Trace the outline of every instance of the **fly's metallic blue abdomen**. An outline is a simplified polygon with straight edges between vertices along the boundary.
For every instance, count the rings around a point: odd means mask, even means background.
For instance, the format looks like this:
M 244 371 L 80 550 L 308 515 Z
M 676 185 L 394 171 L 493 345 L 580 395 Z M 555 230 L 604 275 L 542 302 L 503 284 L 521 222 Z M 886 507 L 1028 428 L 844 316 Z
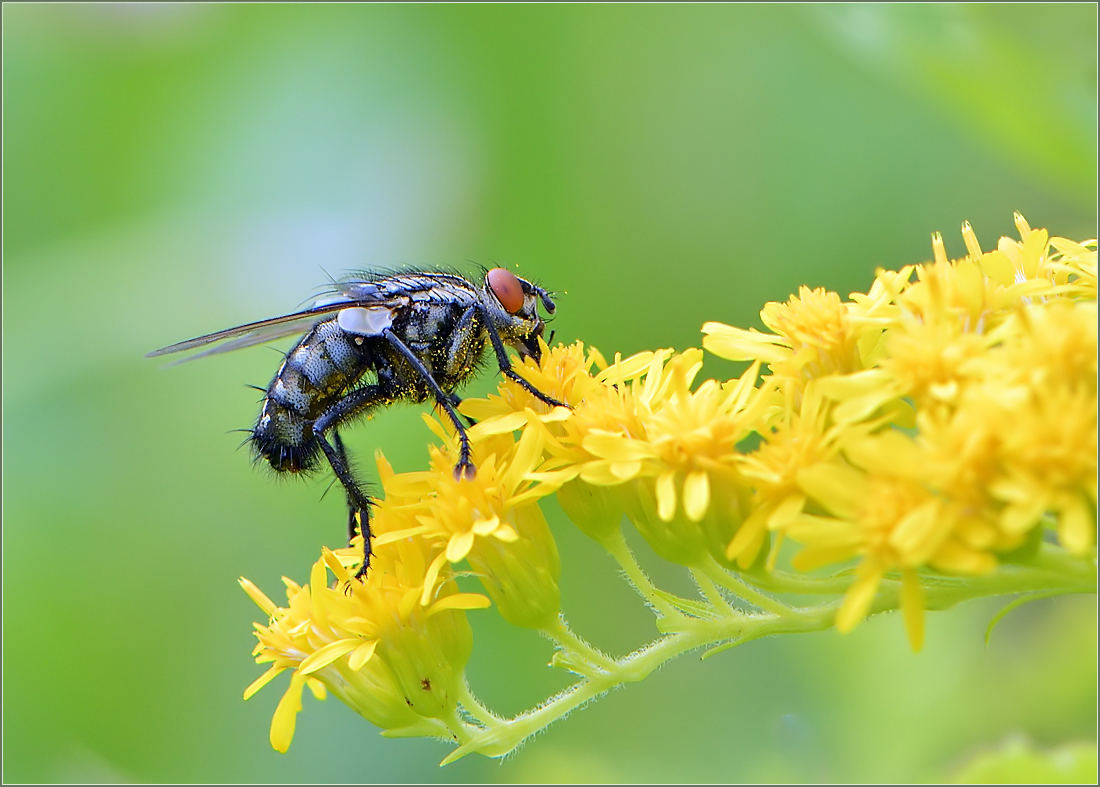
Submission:
M 354 385 L 371 366 L 371 351 L 366 345 L 359 345 L 331 319 L 320 323 L 289 352 L 267 388 L 260 414 L 253 432 L 252 443 L 257 455 L 270 463 L 277 472 L 307 472 L 314 468 L 320 449 L 311 427 L 317 417 Z

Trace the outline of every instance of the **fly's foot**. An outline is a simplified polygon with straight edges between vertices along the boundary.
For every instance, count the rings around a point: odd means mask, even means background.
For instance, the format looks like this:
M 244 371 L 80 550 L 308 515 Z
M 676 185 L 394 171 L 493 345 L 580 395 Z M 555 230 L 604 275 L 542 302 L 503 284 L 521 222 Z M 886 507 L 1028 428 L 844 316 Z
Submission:
M 462 457 L 456 464 L 453 471 L 455 481 L 472 480 L 476 479 L 476 467 L 468 457 Z
M 538 399 L 551 407 L 564 407 L 571 410 L 573 409 L 569 404 L 560 401 L 548 395 L 544 394 L 533 387 L 528 390 Z
M 502 370 L 505 375 L 541 401 L 552 407 L 565 407 L 568 409 L 572 409 L 568 404 L 560 401 L 542 392 L 512 369 Z
M 355 579 L 364 580 L 370 567 L 370 561 L 373 553 L 372 546 L 372 535 L 369 524 L 370 518 L 369 503 L 365 503 L 361 506 L 349 506 L 349 522 L 348 526 L 349 538 L 349 545 L 357 535 L 363 534 L 363 561 L 355 575 Z

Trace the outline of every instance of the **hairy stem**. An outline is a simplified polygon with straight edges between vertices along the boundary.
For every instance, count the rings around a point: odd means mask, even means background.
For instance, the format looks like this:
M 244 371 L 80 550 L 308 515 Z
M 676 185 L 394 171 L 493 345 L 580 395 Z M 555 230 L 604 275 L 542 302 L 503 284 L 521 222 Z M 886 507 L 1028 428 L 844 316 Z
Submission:
M 639 593 L 659 612 L 675 618 L 675 630 L 621 659 L 608 658 L 571 631 L 562 619 L 549 635 L 554 641 L 599 668 L 538 707 L 509 719 L 500 719 L 484 708 L 472 695 L 460 699 L 469 714 L 484 725 L 480 729 L 467 726 L 458 736 L 461 745 L 440 764 L 447 764 L 473 752 L 502 757 L 543 728 L 619 685 L 643 680 L 663 664 L 692 650 L 738 645 L 770 635 L 820 631 L 832 627 L 840 599 L 804 608 L 790 607 L 730 575 L 718 566 L 702 566 L 695 573 L 706 595 L 719 595 L 711 599 L 712 615 L 705 617 L 686 616 L 671 606 L 642 573 L 620 534 L 605 543 Z M 925 591 L 928 609 L 945 609 L 969 600 L 998 595 L 1052 591 L 1063 593 L 1094 593 L 1096 589 L 1096 567 L 1091 561 L 1072 558 L 1061 550 L 1046 545 L 1029 566 L 1006 566 L 990 576 L 930 582 Z M 900 601 L 899 583 L 885 582 L 871 605 L 870 614 L 899 610 Z M 731 592 L 765 612 L 750 615 L 731 608 L 711 582 L 712 575 Z M 808 592 L 800 587 L 793 592 Z

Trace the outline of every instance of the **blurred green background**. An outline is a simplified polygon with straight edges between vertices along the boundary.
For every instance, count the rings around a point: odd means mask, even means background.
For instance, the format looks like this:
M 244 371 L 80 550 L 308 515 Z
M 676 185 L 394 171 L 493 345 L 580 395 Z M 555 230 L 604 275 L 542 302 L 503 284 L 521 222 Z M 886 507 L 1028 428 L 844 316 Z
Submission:
M 306 701 L 289 754 L 273 753 L 266 736 L 285 679 L 243 703 L 240 693 L 261 670 L 249 659 L 256 609 L 235 583 L 244 574 L 277 599 L 282 573 L 304 579 L 322 544 L 339 544 L 344 522 L 340 494 L 319 501 L 325 482 L 273 483 L 226 432 L 253 423 L 256 397 L 243 383 L 267 384 L 278 356 L 263 347 L 167 370 L 141 356 L 157 346 L 296 308 L 331 271 L 399 265 L 509 264 L 560 292 L 556 336 L 627 354 L 648 348 L 698 346 L 704 320 L 759 326 L 759 308 L 807 284 L 848 292 L 869 287 L 875 270 L 930 258 L 930 232 L 943 230 L 950 255 L 965 253 L 957 227 L 969 218 L 985 248 L 1012 230 L 1012 212 L 1076 240 L 1096 236 L 1096 5 L 885 6 L 427 6 L 3 5 L 4 780 L 9 781 L 914 781 L 947 779 L 972 755 L 1018 735 L 1046 747 L 1096 736 L 1096 610 L 1093 598 L 1032 603 L 1007 618 L 984 648 L 983 627 L 997 606 L 981 603 L 930 616 L 926 651 L 909 654 L 899 619 L 879 617 L 845 638 L 833 633 L 756 642 L 702 662 L 691 655 L 555 725 L 503 763 L 474 756 L 439 770 L 447 745 L 429 740 L 387 740 L 337 701 Z M 649 640 L 653 624 L 606 557 L 548 504 L 562 553 L 564 611 L 580 633 L 618 655 Z M 502 713 L 526 708 L 566 685 L 546 664 L 551 648 L 534 634 L 510 630 L 490 611 L 471 613 L 477 646 L 468 673 L 476 692 Z M 400 471 L 422 466 L 429 436 L 415 407 L 387 411 L 348 435 L 364 467 L 379 446 Z M 642 561 L 674 588 L 688 582 L 639 546 Z M 732 371 L 712 358 L 710 375 Z

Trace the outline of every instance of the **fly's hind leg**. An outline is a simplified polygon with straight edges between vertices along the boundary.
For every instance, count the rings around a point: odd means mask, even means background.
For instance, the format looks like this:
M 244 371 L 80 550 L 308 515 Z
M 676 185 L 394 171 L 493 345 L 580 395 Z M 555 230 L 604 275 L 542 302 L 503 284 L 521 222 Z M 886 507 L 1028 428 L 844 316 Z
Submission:
M 348 494 L 348 540 L 349 546 L 356 536 L 362 534 L 362 522 L 358 507 Z M 338 456 L 350 475 L 354 475 L 345 445 L 338 431 L 333 430 L 332 441 Z
M 323 413 L 312 425 L 313 433 L 339 481 L 345 489 L 349 510 L 348 526 L 349 542 L 360 532 L 363 537 L 364 560 L 357 574 L 359 578 L 365 576 L 370 566 L 373 534 L 370 525 L 370 510 L 371 500 L 353 474 L 342 439 L 334 430 L 332 443 L 324 434 L 339 424 L 373 406 L 387 401 L 383 388 L 378 385 L 368 385 L 351 392 Z

